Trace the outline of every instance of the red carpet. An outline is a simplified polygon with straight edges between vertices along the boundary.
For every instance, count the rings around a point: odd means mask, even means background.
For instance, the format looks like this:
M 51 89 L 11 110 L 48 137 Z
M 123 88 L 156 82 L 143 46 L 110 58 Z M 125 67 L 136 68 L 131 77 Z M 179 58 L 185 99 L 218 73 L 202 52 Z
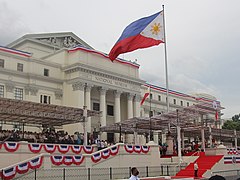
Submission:
M 199 170 L 198 168 L 198 177 L 202 177 L 202 176 L 206 171 L 210 169 L 223 157 L 222 155 L 214 156 L 206 156 L 202 154 L 201 154 L 199 158 L 195 161 L 198 163 Z M 186 168 L 180 171 L 176 174 L 176 177 L 186 177 L 186 176 L 190 177 L 194 177 L 194 163 L 190 163 Z

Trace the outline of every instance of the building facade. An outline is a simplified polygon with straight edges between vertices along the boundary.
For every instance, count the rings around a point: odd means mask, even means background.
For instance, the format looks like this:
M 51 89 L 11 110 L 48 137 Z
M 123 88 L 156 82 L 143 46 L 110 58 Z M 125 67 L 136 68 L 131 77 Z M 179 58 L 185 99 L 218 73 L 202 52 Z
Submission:
M 100 127 L 134 117 L 156 115 L 167 111 L 166 101 L 166 90 L 160 87 L 148 84 L 143 80 L 139 78 L 139 64 L 121 59 L 112 62 L 108 59 L 107 55 L 94 49 L 89 45 L 74 34 L 69 32 L 64 33 L 30 34 L 24 36 L 11 43 L 6 47 L 0 47 L 0 97 L 16 99 L 41 103 L 61 105 L 81 108 L 86 105 L 88 109 L 102 111 L 102 117 L 96 117 L 88 118 L 87 131 L 91 134 L 98 131 Z M 169 93 L 170 111 L 175 109 L 192 105 L 201 101 L 216 101 L 216 98 L 210 95 L 202 94 L 190 95 L 170 90 Z M 80 123 L 78 124 L 67 125 L 62 128 L 72 134 L 75 132 L 83 132 L 83 127 Z M 117 136 L 111 133 L 102 133 L 102 138 L 111 141 L 119 139 Z M 140 106 L 141 99 L 147 91 L 149 86 L 151 86 L 151 93 L 149 98 Z M 6 129 L 18 125 L 13 125 L 2 119 L 1 122 L 1 128 Z M 209 117 L 214 117 L 214 114 L 210 114 Z

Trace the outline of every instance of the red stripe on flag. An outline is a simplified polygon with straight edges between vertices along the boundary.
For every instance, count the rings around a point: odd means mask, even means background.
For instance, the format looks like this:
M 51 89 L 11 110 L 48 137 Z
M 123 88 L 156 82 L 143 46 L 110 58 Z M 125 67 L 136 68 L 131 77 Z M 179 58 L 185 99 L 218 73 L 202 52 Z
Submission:
M 146 93 L 145 94 L 142 100 L 141 101 L 140 105 L 142 105 L 146 99 L 149 95 L 151 93 L 148 92 Z

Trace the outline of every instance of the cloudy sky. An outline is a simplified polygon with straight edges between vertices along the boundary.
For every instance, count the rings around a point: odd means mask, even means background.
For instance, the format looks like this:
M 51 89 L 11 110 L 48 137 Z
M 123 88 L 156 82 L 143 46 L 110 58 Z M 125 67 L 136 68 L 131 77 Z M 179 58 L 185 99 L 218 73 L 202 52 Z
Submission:
M 97 50 L 108 53 L 120 35 L 123 29 L 130 23 L 138 19 L 155 13 L 161 10 L 164 3 L 165 10 L 167 41 L 169 81 L 169 88 L 178 91 L 189 94 L 196 93 L 207 93 L 216 96 L 225 108 L 224 113 L 224 118 L 228 118 L 235 114 L 240 113 L 240 81 L 237 76 L 240 71 L 240 63 L 239 58 L 240 50 L 239 46 L 240 38 L 240 0 L 180 0 L 165 0 L 121 0 L 117 1 L 111 0 L 70 0 L 66 1 L 54 0 L 0 0 L 0 45 L 6 45 L 16 39 L 27 33 L 58 32 L 70 31 L 74 33 Z M 150 48 L 136 51 L 119 56 L 129 60 L 136 60 L 141 65 L 140 72 L 141 78 L 153 84 L 160 86 L 165 87 L 164 54 L 163 44 Z

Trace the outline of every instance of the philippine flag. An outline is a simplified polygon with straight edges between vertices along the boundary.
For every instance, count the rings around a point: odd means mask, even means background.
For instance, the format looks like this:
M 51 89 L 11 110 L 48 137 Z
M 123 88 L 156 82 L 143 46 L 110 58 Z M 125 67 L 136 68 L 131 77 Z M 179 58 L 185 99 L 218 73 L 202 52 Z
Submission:
M 158 45 L 161 43 L 164 43 L 164 36 L 163 15 L 163 11 L 162 11 L 150 16 L 142 18 L 132 23 L 125 28 L 121 36 L 111 50 L 109 54 L 109 57 L 112 61 L 116 59 L 118 55 L 124 53 L 133 51 L 137 49 L 145 48 L 153 46 Z

